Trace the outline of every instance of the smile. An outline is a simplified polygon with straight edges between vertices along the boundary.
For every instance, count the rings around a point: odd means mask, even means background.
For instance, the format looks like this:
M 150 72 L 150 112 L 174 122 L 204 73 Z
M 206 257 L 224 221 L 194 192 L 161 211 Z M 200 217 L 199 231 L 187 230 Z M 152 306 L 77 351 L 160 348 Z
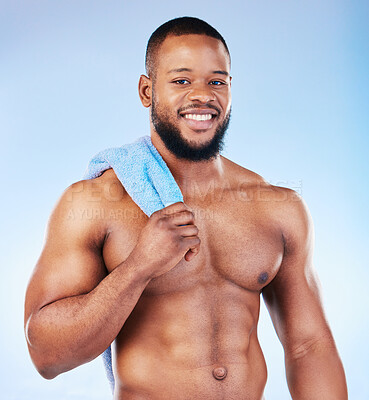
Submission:
M 211 114 L 186 114 L 185 113 L 184 118 L 197 121 L 205 121 L 209 120 L 214 116 Z

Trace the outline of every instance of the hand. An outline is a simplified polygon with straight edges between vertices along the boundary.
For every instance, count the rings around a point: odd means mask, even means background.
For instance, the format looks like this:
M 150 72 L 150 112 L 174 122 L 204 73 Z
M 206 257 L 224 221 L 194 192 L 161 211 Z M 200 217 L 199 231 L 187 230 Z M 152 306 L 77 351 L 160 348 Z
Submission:
M 184 203 L 178 202 L 153 213 L 149 219 L 146 225 L 141 232 L 136 246 L 130 256 L 138 258 L 141 265 L 146 265 L 151 278 L 155 278 L 167 272 L 176 266 L 183 257 L 187 262 L 194 258 L 200 250 L 200 240 L 198 236 L 198 229 L 194 223 L 194 214 Z

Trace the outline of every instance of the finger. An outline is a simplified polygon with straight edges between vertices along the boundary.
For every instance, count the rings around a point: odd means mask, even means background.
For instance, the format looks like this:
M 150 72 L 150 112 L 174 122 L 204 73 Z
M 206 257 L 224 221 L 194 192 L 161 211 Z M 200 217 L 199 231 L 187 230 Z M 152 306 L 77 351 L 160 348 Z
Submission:
M 191 249 L 189 250 L 188 250 L 184 257 L 184 258 L 186 261 L 190 261 L 199 253 L 199 249 L 197 250 Z
M 187 262 L 199 253 L 201 241 L 198 236 L 193 236 L 195 237 L 184 237 L 182 243 L 184 243 L 185 244 L 187 249 L 188 249 L 185 255 L 185 258 Z
M 177 228 L 177 232 L 183 237 L 190 237 L 197 236 L 199 232 L 199 230 L 196 225 L 190 224 L 192 225 L 186 225 L 180 226 Z
M 179 226 L 184 225 L 194 225 L 195 219 L 194 215 L 191 211 L 185 210 L 184 211 L 178 212 L 174 214 L 167 216 L 172 224 L 175 225 Z
M 192 260 L 193 258 L 194 256 L 195 258 L 195 254 L 191 249 L 189 250 L 188 250 L 184 256 L 184 259 L 188 262 Z
M 161 212 L 162 213 L 168 215 L 178 212 L 186 210 L 190 210 L 190 208 L 182 202 L 177 202 L 160 210 Z
M 185 203 L 181 202 L 177 202 L 158 210 L 153 213 L 152 213 L 151 217 L 161 218 L 163 216 L 168 215 L 181 211 L 188 209 L 189 208 L 183 204 Z

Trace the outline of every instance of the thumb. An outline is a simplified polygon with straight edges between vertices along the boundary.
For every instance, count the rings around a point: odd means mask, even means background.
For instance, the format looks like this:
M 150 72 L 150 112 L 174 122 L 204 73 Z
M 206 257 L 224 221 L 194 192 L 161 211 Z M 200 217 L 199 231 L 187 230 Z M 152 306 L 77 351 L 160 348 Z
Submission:
M 198 247 L 194 247 L 196 248 L 190 249 L 188 250 L 185 255 L 184 258 L 187 262 L 191 261 L 198 253 L 199 252 L 199 248 Z

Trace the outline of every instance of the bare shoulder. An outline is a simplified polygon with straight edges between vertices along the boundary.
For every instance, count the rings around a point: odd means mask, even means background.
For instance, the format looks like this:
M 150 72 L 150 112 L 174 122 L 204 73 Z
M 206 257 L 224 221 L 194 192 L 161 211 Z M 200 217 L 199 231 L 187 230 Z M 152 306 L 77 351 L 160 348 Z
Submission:
M 276 221 L 281 228 L 284 238 L 289 239 L 298 236 L 308 236 L 312 234 L 313 228 L 313 222 L 306 202 L 298 192 L 292 189 L 271 184 L 264 178 L 255 172 L 241 166 L 223 157 L 226 167 L 229 172 L 228 174 L 236 183 L 239 192 L 244 195 L 243 197 L 263 211 L 272 219 Z
M 260 175 L 255 172 L 240 165 L 221 155 L 222 162 L 224 166 L 224 170 L 226 171 L 226 176 L 234 178 L 241 183 L 247 183 L 247 182 L 251 185 L 255 185 L 260 184 L 267 183 L 265 179 Z
M 107 272 L 102 255 L 102 251 L 108 227 L 107 221 L 102 211 L 108 207 L 111 202 L 110 197 L 106 195 L 107 190 L 113 186 L 116 179 L 115 175 L 111 171 L 107 171 L 97 179 L 79 181 L 69 186 L 63 193 L 55 206 L 48 223 L 44 246 L 35 268 L 27 290 L 26 301 L 26 319 L 35 310 L 56 300 L 89 292 L 106 276 Z
M 127 194 L 118 178 L 113 170 L 114 169 L 108 169 L 99 177 L 92 179 L 82 180 L 74 183 L 65 190 L 64 195 L 64 200 L 74 203 L 88 203 L 90 204 L 95 203 L 100 205 L 105 201 L 113 200 L 117 198 L 121 199 Z
M 259 174 L 251 170 L 241 166 L 228 159 L 223 156 L 223 160 L 227 176 L 235 182 L 237 186 L 244 189 L 248 189 L 256 194 L 255 199 L 262 201 L 262 200 L 274 202 L 291 201 L 297 201 L 296 192 L 291 189 L 270 184 L 266 179 Z
M 273 185 L 266 182 L 261 184 L 260 195 L 260 201 L 265 204 L 264 207 L 267 211 L 270 218 L 277 222 L 282 234 L 284 240 L 286 252 L 294 250 L 303 247 L 310 247 L 313 245 L 314 229 L 313 221 L 307 204 L 301 195 L 296 191 L 289 188 Z
M 124 197 L 128 196 L 113 170 L 106 170 L 100 177 L 89 180 L 82 180 L 74 183 L 67 188 L 65 190 L 57 202 L 51 215 L 49 220 L 47 237 L 57 237 L 64 232 L 68 232 L 68 235 L 86 244 L 91 244 L 98 245 L 103 241 L 107 228 L 106 211 L 118 203 L 120 204 Z

